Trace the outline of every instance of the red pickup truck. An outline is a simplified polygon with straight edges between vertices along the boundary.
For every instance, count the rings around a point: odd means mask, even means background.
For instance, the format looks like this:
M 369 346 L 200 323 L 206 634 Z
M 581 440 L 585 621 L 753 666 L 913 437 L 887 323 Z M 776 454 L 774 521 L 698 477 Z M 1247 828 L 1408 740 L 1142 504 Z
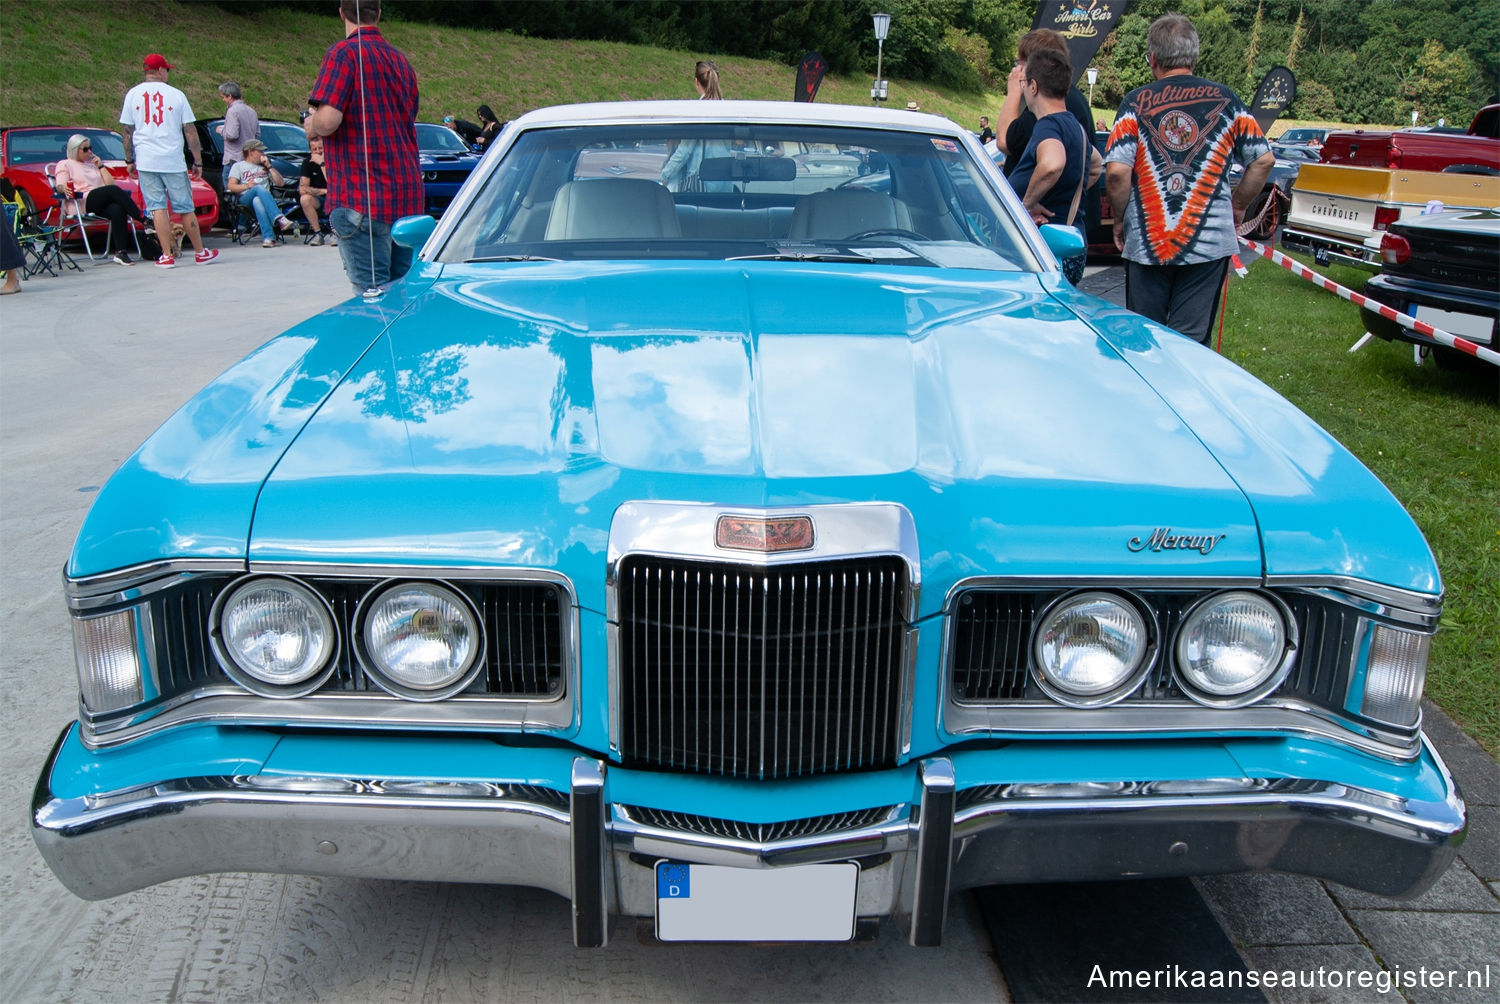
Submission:
M 1333 132 L 1326 137 L 1321 153 L 1322 163 L 1419 171 L 1448 171 L 1452 173 L 1500 173 L 1500 104 L 1491 104 L 1478 111 L 1466 134 L 1425 129 L 1407 129 L 1392 131 L 1374 131 L 1358 130 Z

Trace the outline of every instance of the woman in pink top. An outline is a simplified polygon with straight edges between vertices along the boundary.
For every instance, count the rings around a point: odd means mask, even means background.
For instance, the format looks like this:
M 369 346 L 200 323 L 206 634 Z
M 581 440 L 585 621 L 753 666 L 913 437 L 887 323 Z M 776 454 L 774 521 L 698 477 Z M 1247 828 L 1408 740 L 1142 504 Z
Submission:
M 128 193 L 118 186 L 109 170 L 103 167 L 100 158 L 92 152 L 91 139 L 81 134 L 73 134 L 67 143 L 67 157 L 56 165 L 55 176 L 58 198 L 65 200 L 74 200 L 74 206 L 64 208 L 71 215 L 81 206 L 83 212 L 107 218 L 109 222 L 107 250 L 112 249 L 111 259 L 122 265 L 135 264 L 126 252 L 127 219 L 144 225 L 144 217 Z

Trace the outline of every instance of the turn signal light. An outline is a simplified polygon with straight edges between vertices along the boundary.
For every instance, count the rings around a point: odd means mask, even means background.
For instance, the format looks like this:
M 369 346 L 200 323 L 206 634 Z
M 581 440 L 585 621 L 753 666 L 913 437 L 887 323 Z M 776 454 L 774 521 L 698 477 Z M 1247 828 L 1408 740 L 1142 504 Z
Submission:
M 1410 243 L 1402 236 L 1387 232 L 1381 237 L 1380 251 L 1382 260 L 1385 264 L 1398 265 L 1402 264 L 1409 260 L 1411 253 Z
M 1387 230 L 1390 224 L 1398 221 L 1400 214 L 1398 209 L 1394 207 L 1376 207 L 1374 217 L 1373 229 L 1377 231 Z

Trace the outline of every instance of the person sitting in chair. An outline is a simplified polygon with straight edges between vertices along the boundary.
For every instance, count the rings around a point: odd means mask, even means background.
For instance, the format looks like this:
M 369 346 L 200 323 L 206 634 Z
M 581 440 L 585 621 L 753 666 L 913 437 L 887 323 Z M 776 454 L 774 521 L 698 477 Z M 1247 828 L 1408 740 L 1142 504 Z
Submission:
M 227 182 L 230 192 L 236 195 L 240 204 L 253 209 L 263 237 L 262 248 L 274 247 L 276 232 L 291 230 L 294 224 L 279 210 L 270 191 L 270 184 L 284 185 L 285 181 L 268 157 L 264 143 L 256 138 L 245 142 L 243 149 L 245 159 L 234 163 Z
M 313 235 L 308 243 L 315 246 L 326 244 L 337 246 L 337 236 L 320 222 L 319 214 L 328 192 L 328 184 L 324 170 L 324 150 L 322 138 L 314 137 L 309 139 L 310 154 L 301 165 L 298 185 L 299 203 L 303 213 L 311 228 Z
M 128 219 L 144 226 L 144 216 L 129 194 L 117 185 L 113 176 L 93 151 L 89 137 L 74 133 L 67 142 L 67 156 L 55 166 L 55 182 L 59 200 L 73 200 L 73 207 L 64 206 L 65 215 L 90 214 L 106 218 L 109 222 L 106 252 L 112 260 L 122 265 L 134 264 L 127 251 Z

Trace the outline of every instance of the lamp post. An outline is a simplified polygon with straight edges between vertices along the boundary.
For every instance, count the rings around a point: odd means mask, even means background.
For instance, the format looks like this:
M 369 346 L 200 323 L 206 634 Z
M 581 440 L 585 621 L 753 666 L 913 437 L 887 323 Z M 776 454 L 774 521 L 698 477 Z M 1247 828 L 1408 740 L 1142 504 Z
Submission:
M 878 43 L 877 68 L 877 74 L 871 92 L 872 101 L 878 106 L 879 102 L 887 99 L 887 91 L 886 82 L 883 78 L 883 43 L 887 36 L 891 19 L 891 15 L 887 13 L 875 13 L 873 17 L 874 33 Z
M 1098 70 L 1094 67 L 1090 67 L 1086 69 L 1086 74 L 1089 86 L 1089 94 L 1088 99 L 1092 115 L 1092 94 L 1098 75 Z

